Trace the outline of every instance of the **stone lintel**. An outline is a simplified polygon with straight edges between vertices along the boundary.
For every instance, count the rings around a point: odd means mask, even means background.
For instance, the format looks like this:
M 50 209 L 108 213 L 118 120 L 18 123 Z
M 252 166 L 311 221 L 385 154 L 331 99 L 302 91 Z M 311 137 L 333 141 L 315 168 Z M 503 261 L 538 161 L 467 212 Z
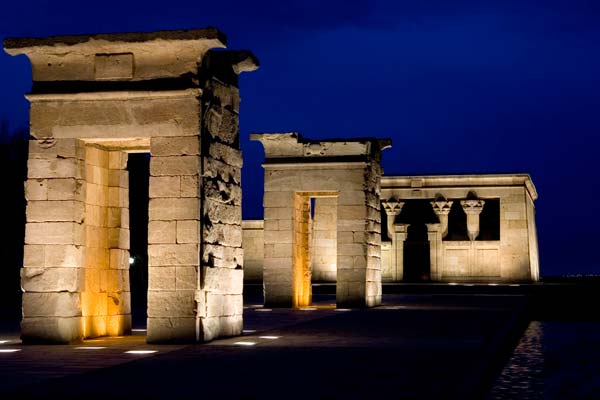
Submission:
M 398 189 L 410 193 L 414 188 L 411 186 L 416 179 L 420 182 L 419 188 L 426 189 L 440 189 L 441 192 L 445 188 L 482 188 L 491 187 L 495 188 L 524 186 L 534 201 L 537 200 L 538 195 L 535 187 L 529 174 L 525 173 L 516 173 L 512 174 L 481 174 L 459 175 L 440 175 L 418 176 L 382 176 L 381 181 L 381 190 L 392 190 L 396 193 Z
M 209 49 L 226 47 L 226 37 L 215 28 L 178 31 L 165 31 L 138 33 L 123 33 L 87 35 L 58 36 L 43 38 L 9 38 L 4 41 L 4 50 L 11 55 L 26 54 L 32 64 L 34 86 L 36 90 L 36 82 L 78 81 L 99 82 L 105 81 L 114 82 L 125 82 L 184 77 L 188 75 L 197 73 L 199 64 Z M 241 59 L 238 63 L 244 64 Z M 248 67 L 239 66 L 243 69 Z
M 95 41 L 118 42 L 130 43 L 160 41 L 207 40 L 217 40 L 225 47 L 227 40 L 225 35 L 217 29 L 212 27 L 187 30 L 170 30 L 150 32 L 114 33 L 53 36 L 42 38 L 36 38 L 32 37 L 24 38 L 6 38 L 3 44 L 5 49 L 20 49 L 40 47 L 44 47 L 71 46 L 80 45 Z
M 282 159 L 287 159 L 305 162 L 312 158 L 321 159 L 330 159 L 340 157 L 369 159 L 373 157 L 378 159 L 382 150 L 391 147 L 391 139 L 363 138 L 330 139 L 326 140 L 313 140 L 307 139 L 297 132 L 289 132 L 287 133 L 255 133 L 250 135 L 250 139 L 254 141 L 260 141 L 264 146 L 267 163 L 272 159 L 277 159 L 277 162 L 282 162 Z
M 153 99 L 191 97 L 197 97 L 202 94 L 202 90 L 198 88 L 190 88 L 181 90 L 125 91 L 100 91 L 96 92 L 92 91 L 77 93 L 62 93 L 58 92 L 48 93 L 29 93 L 24 96 L 31 102 L 44 102 L 67 101 L 98 101 L 105 100 L 109 101 L 116 100 L 128 100 Z

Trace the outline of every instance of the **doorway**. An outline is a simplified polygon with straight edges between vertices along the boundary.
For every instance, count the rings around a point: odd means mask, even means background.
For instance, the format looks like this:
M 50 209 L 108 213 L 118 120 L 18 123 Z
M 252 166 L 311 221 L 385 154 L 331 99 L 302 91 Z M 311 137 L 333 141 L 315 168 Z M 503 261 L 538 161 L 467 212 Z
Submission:
M 147 319 L 148 263 L 148 218 L 150 153 L 129 153 L 127 168 L 129 175 L 129 206 L 130 228 L 130 254 L 129 261 L 130 267 L 129 271 L 130 279 L 132 329 L 146 329 Z

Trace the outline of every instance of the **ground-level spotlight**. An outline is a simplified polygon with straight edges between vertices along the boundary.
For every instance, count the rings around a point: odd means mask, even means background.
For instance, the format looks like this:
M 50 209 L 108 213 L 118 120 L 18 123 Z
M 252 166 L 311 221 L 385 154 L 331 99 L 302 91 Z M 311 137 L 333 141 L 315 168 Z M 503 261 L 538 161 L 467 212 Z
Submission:
M 280 336 L 270 336 L 266 335 L 268 336 L 259 336 L 260 339 L 262 339 L 275 340 L 280 338 Z
M 351 311 L 351 309 L 345 308 L 335 308 L 334 311 L 340 312 L 344 312 Z
M 133 257 L 129 257 L 129 263 L 130 265 L 134 264 L 135 260 L 135 258 Z
M 125 353 L 130 354 L 141 355 L 157 353 L 157 350 L 130 350 L 125 352 Z
M 300 307 L 299 310 L 306 311 L 310 311 L 317 310 L 317 308 L 315 307 Z
M 271 312 L 272 310 L 273 309 L 265 308 L 258 308 L 254 311 L 261 312 Z
M 488 286 L 498 286 L 498 284 L 496 283 L 488 283 Z
M 242 332 L 245 334 L 249 334 L 254 333 L 257 331 L 255 330 L 243 330 Z
M 20 349 L 0 349 L 0 353 L 12 353 L 19 352 L 22 350 Z
M 459 284 L 455 282 L 451 282 L 447 284 L 453 286 L 455 286 Z
M 100 346 L 79 346 L 81 347 L 76 347 L 76 349 L 81 350 L 97 350 L 106 349 L 106 347 Z
M 252 346 L 256 345 L 256 342 L 246 341 L 238 341 L 233 343 L 234 345 L 243 346 Z
M 148 330 L 146 329 L 131 329 L 132 332 L 145 332 Z

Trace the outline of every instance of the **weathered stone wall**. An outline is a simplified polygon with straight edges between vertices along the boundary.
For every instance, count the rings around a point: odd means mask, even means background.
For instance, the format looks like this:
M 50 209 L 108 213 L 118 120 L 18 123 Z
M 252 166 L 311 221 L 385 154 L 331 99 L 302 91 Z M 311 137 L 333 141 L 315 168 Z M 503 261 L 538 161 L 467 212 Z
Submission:
M 264 220 L 242 220 L 243 238 L 242 247 L 244 251 L 244 282 L 261 282 L 263 278 L 264 244 Z
M 32 140 L 27 187 L 28 207 L 25 260 L 22 276 L 24 291 L 22 335 L 25 340 L 66 342 L 98 335 L 127 333 L 130 328 L 128 194 L 125 152 L 151 152 L 148 233 L 148 342 L 201 341 L 241 333 L 243 262 L 241 220 L 241 155 L 239 147 L 238 116 L 239 110 L 238 73 L 257 69 L 259 63 L 250 52 L 208 52 L 211 48 L 224 46 L 224 35 L 212 28 L 200 30 L 39 38 L 7 39 L 4 44 L 9 54 L 27 54 L 33 65 L 33 93 L 27 96 L 31 103 L 31 130 Z
M 239 145 L 238 117 L 239 109 L 239 91 L 232 81 L 228 84 L 216 77 L 206 82 L 203 103 L 205 109 L 202 142 L 202 168 L 201 191 L 203 200 L 201 212 L 202 246 L 202 273 L 199 290 L 196 296 L 199 312 L 205 341 L 216 337 L 241 334 L 243 322 L 243 261 L 241 215 L 241 177 L 242 157 Z
M 28 178 L 25 185 L 25 194 L 27 202 L 24 257 L 24 263 L 21 273 L 21 284 L 23 291 L 23 305 L 22 336 L 24 341 L 43 340 L 57 342 L 66 342 L 83 338 L 81 294 L 85 287 L 85 225 L 85 149 L 81 142 L 75 139 L 61 140 L 31 140 L 29 145 Z

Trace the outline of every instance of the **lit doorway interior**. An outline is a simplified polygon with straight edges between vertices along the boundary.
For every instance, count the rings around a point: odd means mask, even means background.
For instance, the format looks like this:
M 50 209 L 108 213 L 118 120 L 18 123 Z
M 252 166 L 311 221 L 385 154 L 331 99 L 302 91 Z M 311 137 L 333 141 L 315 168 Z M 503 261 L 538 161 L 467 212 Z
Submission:
M 337 192 L 296 192 L 294 196 L 293 235 L 293 269 L 292 304 L 296 309 L 313 305 L 313 283 L 336 282 L 337 264 Z

